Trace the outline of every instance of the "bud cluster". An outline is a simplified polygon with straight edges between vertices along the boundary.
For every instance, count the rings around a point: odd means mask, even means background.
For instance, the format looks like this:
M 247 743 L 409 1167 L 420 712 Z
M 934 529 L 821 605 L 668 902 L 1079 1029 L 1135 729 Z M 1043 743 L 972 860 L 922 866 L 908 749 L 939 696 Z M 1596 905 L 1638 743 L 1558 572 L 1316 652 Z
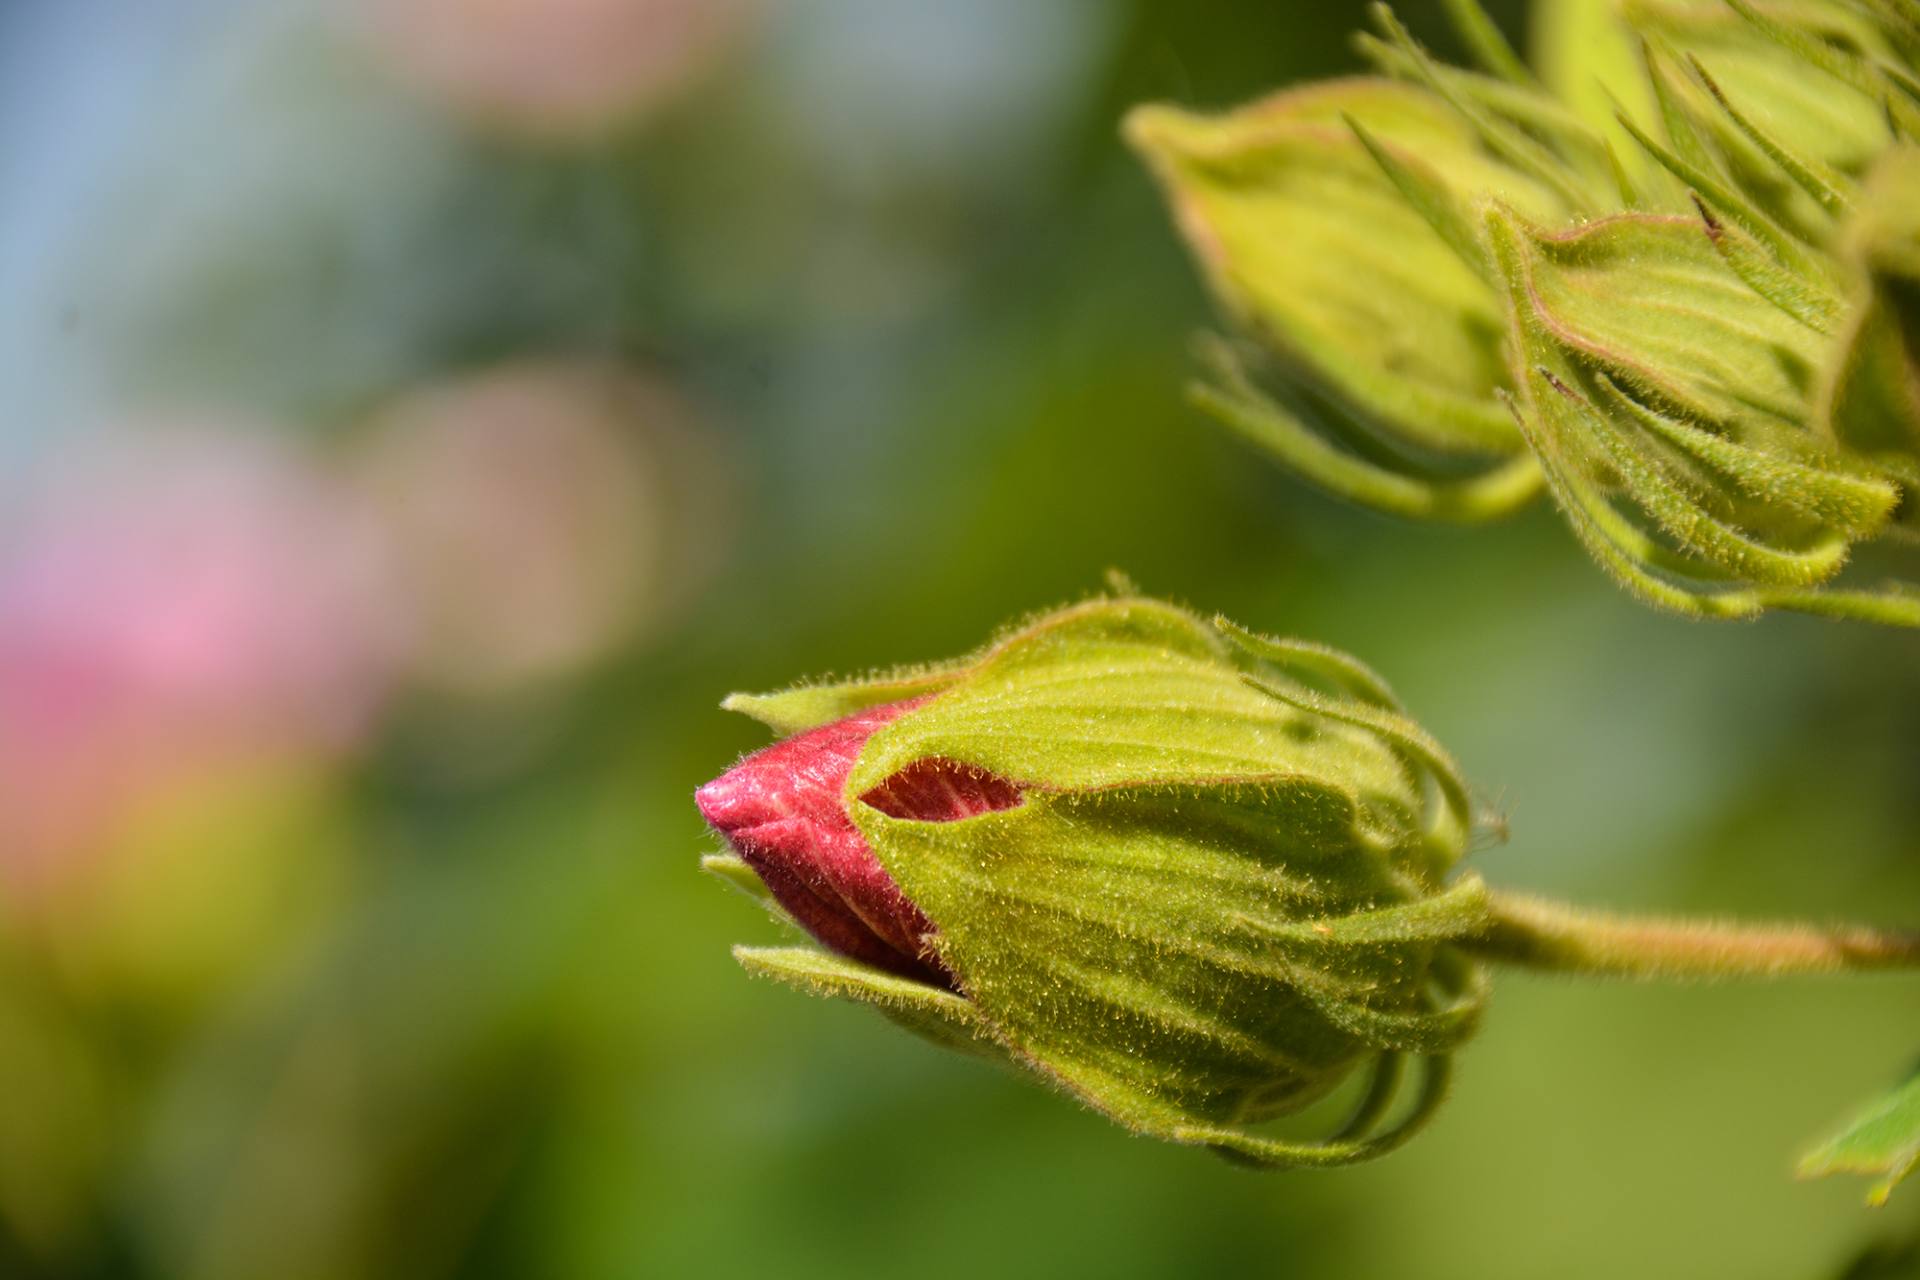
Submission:
M 1458 520 L 1489 519 L 1549 489 L 1581 542 L 1618 581 L 1655 605 L 1721 618 L 1784 608 L 1920 626 L 1920 596 L 1908 582 L 1861 589 L 1833 583 L 1858 546 L 1920 532 L 1920 21 L 1901 0 L 1574 0 L 1542 6 L 1542 72 L 1524 66 L 1473 0 L 1449 2 L 1482 73 L 1436 64 L 1382 4 L 1374 8 L 1382 36 L 1359 38 L 1381 75 L 1308 85 L 1212 118 L 1158 105 L 1135 110 L 1126 134 L 1151 165 L 1214 292 L 1245 340 L 1209 342 L 1199 402 L 1303 476 L 1344 497 L 1409 516 Z

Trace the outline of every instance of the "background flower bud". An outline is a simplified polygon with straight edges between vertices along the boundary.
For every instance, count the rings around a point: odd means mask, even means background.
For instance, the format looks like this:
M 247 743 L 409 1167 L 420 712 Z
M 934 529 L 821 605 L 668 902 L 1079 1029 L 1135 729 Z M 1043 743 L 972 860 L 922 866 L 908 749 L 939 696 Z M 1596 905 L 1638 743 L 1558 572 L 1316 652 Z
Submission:
M 1862 589 L 1837 581 L 1856 548 L 1920 517 L 1920 396 L 1911 313 L 1913 179 L 1904 160 L 1920 136 L 1920 42 L 1912 19 L 1886 5 L 1705 0 L 1572 0 L 1543 7 L 1538 74 L 1522 62 L 1474 0 L 1447 6 L 1483 74 L 1436 64 L 1382 4 L 1373 9 L 1381 34 L 1358 42 L 1389 80 L 1338 80 L 1290 91 L 1210 121 L 1149 107 L 1128 125 L 1168 192 L 1178 224 L 1229 311 L 1279 358 L 1271 392 L 1229 347 L 1211 345 L 1201 404 L 1302 475 L 1338 495 L 1398 514 L 1457 520 L 1499 515 L 1526 500 L 1544 479 L 1580 541 L 1616 580 L 1651 603 L 1696 616 L 1743 617 L 1778 607 L 1920 627 L 1920 594 L 1911 577 Z M 1524 444 L 1486 424 L 1505 404 Z
M 1210 348 L 1216 383 L 1202 400 L 1224 420 L 1323 483 L 1341 489 L 1364 459 L 1389 454 L 1369 492 L 1393 491 L 1393 475 L 1444 475 L 1492 466 L 1524 449 L 1494 393 L 1507 382 L 1499 304 L 1470 215 L 1473 193 L 1490 188 L 1547 217 L 1565 212 L 1565 198 L 1500 161 L 1442 99 L 1412 85 L 1353 78 L 1280 93 L 1218 117 L 1205 117 L 1162 105 L 1139 108 L 1128 117 L 1126 135 L 1157 175 L 1188 245 L 1225 312 L 1257 344 L 1253 353 Z M 1240 369 L 1248 354 L 1263 354 L 1281 386 L 1259 392 Z M 1336 449 L 1294 448 L 1295 437 Z
M 1448 944 L 1485 926 L 1478 878 L 1446 879 L 1469 834 L 1468 800 L 1450 760 L 1396 708 L 1383 683 L 1350 658 L 1313 646 L 1265 640 L 1150 599 L 1094 601 L 1040 617 L 971 659 L 920 677 L 933 696 L 853 711 L 764 752 L 701 791 L 701 805 L 789 913 L 839 952 L 738 950 L 746 965 L 816 990 L 868 999 L 948 1043 L 977 1039 L 1134 1130 L 1271 1164 L 1334 1163 L 1376 1155 L 1410 1133 L 1438 1102 L 1448 1054 L 1473 1031 L 1482 994 L 1477 970 Z M 852 832 L 930 927 L 921 934 L 942 975 L 907 974 L 897 947 L 877 965 L 794 908 L 781 874 L 803 866 L 813 885 L 848 881 Z M 1374 1073 L 1362 1116 L 1324 1144 L 1281 1144 L 1241 1126 L 1307 1106 L 1365 1065 Z M 729 701 L 729 705 L 791 728 L 800 706 L 850 706 L 863 694 L 860 683 Z M 1406 1054 L 1427 1061 L 1426 1086 L 1408 1118 L 1378 1136 Z M 870 886 L 838 895 L 880 935 L 901 919 Z M 971 777 L 975 799 L 951 806 L 904 803 L 919 787 L 944 787 Z M 902 688 L 894 678 L 863 687 L 878 699 Z

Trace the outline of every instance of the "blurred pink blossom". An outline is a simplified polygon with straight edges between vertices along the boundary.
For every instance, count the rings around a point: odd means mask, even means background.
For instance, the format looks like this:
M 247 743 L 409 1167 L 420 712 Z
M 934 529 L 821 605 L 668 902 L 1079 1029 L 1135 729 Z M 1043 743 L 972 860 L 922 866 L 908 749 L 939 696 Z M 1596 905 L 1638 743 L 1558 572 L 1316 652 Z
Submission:
M 441 693 L 493 696 L 540 688 L 575 673 L 659 621 L 712 538 L 687 527 L 704 519 L 705 459 L 686 405 L 663 386 L 631 371 L 586 361 L 526 360 L 409 392 L 378 415 L 359 455 L 357 472 L 384 529 L 417 631 L 412 678 Z
M 268 436 L 198 431 L 118 437 L 54 468 L 0 544 L 0 872 L 17 892 L 99 841 L 157 790 L 215 764 L 343 752 L 368 732 L 404 643 L 379 543 L 348 492 Z
M 403 80 L 471 119 L 542 138 L 593 134 L 625 121 L 682 92 L 709 70 L 749 16 L 750 0 L 363 0 L 375 44 Z

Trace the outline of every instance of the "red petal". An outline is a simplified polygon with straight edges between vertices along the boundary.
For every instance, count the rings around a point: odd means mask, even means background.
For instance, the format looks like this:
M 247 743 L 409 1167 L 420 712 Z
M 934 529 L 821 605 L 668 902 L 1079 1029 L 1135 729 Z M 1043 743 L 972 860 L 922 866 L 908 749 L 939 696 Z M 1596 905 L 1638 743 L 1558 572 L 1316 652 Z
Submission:
M 792 917 L 830 949 L 879 968 L 949 987 L 952 981 L 923 942 L 933 926 L 892 880 L 844 810 L 842 797 L 848 775 L 864 744 L 874 731 L 919 703 L 914 700 L 874 708 L 797 735 L 754 754 L 696 792 L 696 802 L 703 815 L 751 867 Z
M 859 797 L 863 802 L 894 818 L 936 822 L 954 821 L 1019 806 L 1024 798 L 1016 785 L 990 772 L 943 757 L 927 757 L 911 763 Z

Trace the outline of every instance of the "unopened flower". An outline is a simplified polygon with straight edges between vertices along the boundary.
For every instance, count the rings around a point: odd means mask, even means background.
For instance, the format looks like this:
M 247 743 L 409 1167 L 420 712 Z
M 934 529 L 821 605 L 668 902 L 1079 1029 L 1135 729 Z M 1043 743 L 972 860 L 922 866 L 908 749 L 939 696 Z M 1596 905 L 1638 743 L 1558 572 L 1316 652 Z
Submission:
M 1236 349 L 1214 342 L 1205 352 L 1216 378 L 1200 394 L 1226 424 L 1334 492 L 1408 515 L 1478 520 L 1530 499 L 1539 485 L 1520 434 L 1497 396 L 1508 380 L 1500 299 L 1470 213 L 1477 193 L 1490 190 L 1545 219 L 1565 216 L 1572 199 L 1504 163 L 1443 100 L 1416 87 L 1385 80 L 1347 79 L 1284 92 L 1211 118 L 1164 106 L 1140 107 L 1127 118 L 1126 134 L 1158 175 L 1183 234 L 1224 310 L 1258 347 Z M 1254 389 L 1261 359 L 1287 383 L 1277 398 Z M 1385 453 L 1375 458 L 1333 442 L 1358 435 L 1370 436 Z
M 1510 511 L 1545 481 L 1581 542 L 1618 581 L 1652 603 L 1697 616 L 1739 617 L 1778 607 L 1920 627 L 1920 594 L 1907 582 L 1862 589 L 1835 583 L 1854 550 L 1920 520 L 1920 381 L 1911 282 L 1920 128 L 1920 29 L 1888 5 L 1681 0 L 1545 6 L 1543 80 L 1523 64 L 1473 0 L 1449 5 L 1485 74 L 1435 64 L 1381 4 L 1374 11 L 1385 38 L 1360 41 L 1385 77 L 1312 85 L 1210 120 L 1155 106 L 1136 111 L 1127 132 L 1152 163 L 1197 260 L 1250 347 L 1214 343 L 1201 403 L 1302 475 L 1343 496 L 1406 515 L 1472 520 Z
M 1134 1130 L 1268 1164 L 1341 1163 L 1380 1153 L 1413 1132 L 1439 1102 L 1450 1053 L 1474 1030 L 1482 996 L 1479 971 L 1453 943 L 1486 927 L 1478 877 L 1450 877 L 1472 825 L 1465 790 L 1445 753 L 1400 713 L 1385 685 L 1350 657 L 1315 646 L 1266 640 L 1149 599 L 1098 600 L 1039 617 L 969 659 L 907 675 L 728 700 L 788 736 L 699 790 L 698 806 L 738 855 L 709 860 L 713 869 L 763 893 L 827 948 L 737 949 L 747 967 L 814 990 L 865 1000 L 936 1040 L 1008 1058 Z M 1355 1121 L 1323 1143 L 1282 1143 L 1245 1127 L 1315 1102 L 1363 1067 L 1372 1080 Z M 1409 1113 L 1380 1133 L 1408 1057 L 1425 1061 L 1425 1082 Z

